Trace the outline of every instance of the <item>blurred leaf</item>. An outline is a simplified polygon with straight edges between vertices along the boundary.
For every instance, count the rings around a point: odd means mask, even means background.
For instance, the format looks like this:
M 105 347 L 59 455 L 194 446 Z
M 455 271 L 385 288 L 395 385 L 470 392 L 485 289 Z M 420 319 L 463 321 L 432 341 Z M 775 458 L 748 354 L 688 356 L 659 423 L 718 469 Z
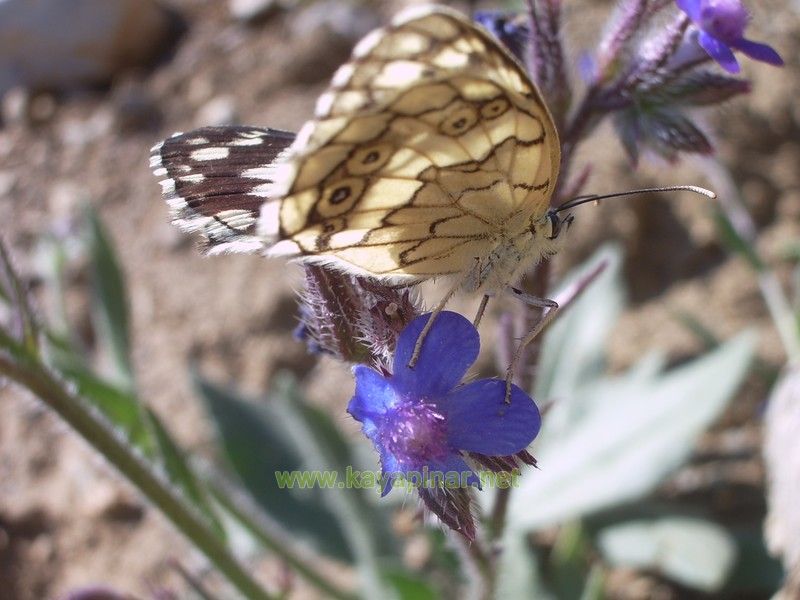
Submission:
M 115 369 L 114 378 L 127 388 L 132 388 L 133 377 L 130 359 L 130 340 L 128 307 L 124 279 L 117 257 L 106 232 L 96 212 L 89 207 L 86 212 L 87 226 L 87 239 L 94 305 L 93 315 L 99 339 L 110 356 Z
M 382 597 L 386 595 L 385 585 L 377 561 L 379 556 L 387 556 L 394 548 L 394 538 L 387 525 L 386 513 L 378 510 L 376 505 L 368 501 L 367 494 L 371 494 L 373 499 L 378 499 L 378 488 L 368 489 L 338 484 L 334 488 L 319 491 L 326 506 L 335 513 L 357 561 L 362 577 L 362 583 L 366 597 Z M 344 475 L 348 469 L 353 469 L 355 461 L 348 444 L 329 416 L 321 410 L 307 403 L 299 393 L 294 378 L 285 372 L 274 382 L 273 403 L 283 416 L 283 426 L 302 454 L 305 468 L 318 471 L 332 471 Z
M 615 566 L 652 570 L 678 583 L 707 592 L 719 591 L 729 576 L 736 560 L 737 551 L 734 539 L 724 528 L 705 520 L 682 517 L 667 517 L 656 520 L 629 522 L 607 528 L 600 532 L 598 539 L 599 547 L 605 559 Z
M 625 376 L 595 381 L 580 388 L 574 397 L 559 398 L 545 421 L 535 452 L 541 469 L 525 478 L 512 496 L 509 508 L 509 527 L 536 529 L 640 497 L 650 492 L 667 475 L 688 457 L 698 436 L 717 419 L 737 389 L 749 367 L 753 353 L 753 336 L 741 335 L 702 357 L 662 375 L 652 369 L 658 362 L 646 357 Z
M 738 95 L 750 92 L 751 86 L 749 81 L 737 78 L 715 71 L 694 69 L 687 71 L 664 86 L 655 91 L 657 101 L 662 104 L 673 104 L 689 106 L 704 106 L 721 103 Z
M 133 444 L 146 456 L 152 459 L 155 455 L 156 447 L 144 418 L 143 409 L 134 395 L 104 380 L 90 371 L 81 358 L 72 351 L 68 343 L 57 336 L 49 335 L 46 349 L 49 364 L 65 378 L 74 384 L 79 394 L 99 409 L 111 423 L 122 430 L 129 441 Z
M 636 104 L 630 108 L 615 112 L 613 119 L 615 130 L 633 164 L 637 164 L 639 156 L 644 148 L 648 148 L 668 161 L 676 160 L 680 152 L 707 154 L 713 153 L 713 147 L 704 133 L 687 116 L 675 109 L 662 106 Z
M 751 594 L 773 594 L 781 587 L 784 577 L 784 569 L 779 560 L 769 554 L 760 530 L 753 530 L 732 531 L 737 547 L 737 561 L 727 582 L 724 589 L 728 596 Z
M 284 409 L 288 418 L 283 425 L 291 430 L 292 438 L 302 452 L 308 468 L 345 473 L 348 468 L 352 469 L 357 462 L 349 445 L 328 414 L 305 401 L 299 393 L 294 378 L 288 373 L 284 373 L 276 379 L 274 387 L 277 397 L 284 399 Z M 351 541 L 354 545 L 367 543 L 371 553 L 386 554 L 394 550 L 394 538 L 387 525 L 387 513 L 378 509 L 375 503 L 369 501 L 369 496 L 373 499 L 379 499 L 378 488 L 373 489 L 354 487 L 342 487 L 327 491 L 331 496 L 331 506 L 339 515 L 341 522 L 349 524 L 348 533 L 353 534 L 356 527 L 366 529 L 370 539 Z
M 221 540 L 225 540 L 225 530 L 213 510 L 206 491 L 202 488 L 188 464 L 183 452 L 174 441 L 157 415 L 151 409 L 146 409 L 148 418 L 150 419 L 151 429 L 158 445 L 164 468 L 168 475 L 170 482 L 178 488 L 191 502 L 193 506 L 203 514 L 211 527 Z
M 585 581 L 585 584 L 579 600 L 603 600 L 605 597 L 605 586 L 606 574 L 603 568 L 599 565 L 594 565 L 591 569 L 588 576 Z
M 567 288 L 590 272 L 604 261 L 608 261 L 606 269 L 583 293 L 563 315 L 559 315 L 544 336 L 534 397 L 543 401 L 570 397 L 583 384 L 599 377 L 605 368 L 605 348 L 609 334 L 622 309 L 623 303 L 623 294 L 620 281 L 622 254 L 619 246 L 607 245 L 594 254 L 592 258 L 565 278 L 561 288 Z
M 549 586 L 555 593 L 557 597 L 566 599 L 575 598 L 580 598 L 585 586 L 585 582 L 588 572 L 588 563 L 587 558 L 588 544 L 580 521 L 573 521 L 561 527 L 551 553 L 546 576 Z
M 751 265 L 753 269 L 759 272 L 766 268 L 753 245 L 743 238 L 729 220 L 724 211 L 720 210 L 714 210 L 714 219 L 721 242 L 732 252 L 741 256 Z
M 672 317 L 677 321 L 701 343 L 706 350 L 710 350 L 719 346 L 719 341 L 716 335 L 707 327 L 694 315 L 687 311 L 683 310 L 672 310 L 670 312 Z
M 397 600 L 438 600 L 441 596 L 428 583 L 403 571 L 390 571 L 384 573 L 384 578 Z
M 218 433 L 220 445 L 229 464 L 253 497 L 269 516 L 298 538 L 306 538 L 315 542 L 324 551 L 342 560 L 352 560 L 352 554 L 336 515 L 326 506 L 320 489 L 279 488 L 275 472 L 288 471 L 302 471 L 310 468 L 286 424 L 291 415 L 287 415 L 286 400 L 271 396 L 269 404 L 257 404 L 243 399 L 234 392 L 211 383 L 195 372 L 193 378 L 196 389 L 205 402 Z
M 509 600 L 529 600 L 533 597 L 537 600 L 554 600 L 554 595 L 544 588 L 539 568 L 532 549 L 529 544 L 525 533 L 512 527 L 507 527 L 501 546 L 503 550 L 498 559 L 498 569 L 496 577 L 496 597 Z

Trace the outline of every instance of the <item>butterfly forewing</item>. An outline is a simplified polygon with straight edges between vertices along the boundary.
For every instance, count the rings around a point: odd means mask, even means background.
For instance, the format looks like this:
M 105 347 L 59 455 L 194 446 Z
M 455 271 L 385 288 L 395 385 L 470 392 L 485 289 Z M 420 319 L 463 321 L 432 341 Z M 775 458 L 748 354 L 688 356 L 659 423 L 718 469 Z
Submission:
M 372 33 L 355 48 L 351 61 L 339 69 L 329 90 L 319 98 L 315 119 L 302 128 L 286 162 L 278 169 L 275 188 L 285 197 L 279 205 L 261 213 L 260 233 L 282 239 L 270 252 L 301 255 L 305 258 L 396 280 L 412 280 L 467 271 L 480 258 L 489 255 L 500 237 L 510 234 L 546 210 L 559 165 L 557 133 L 538 92 L 517 62 L 487 34 L 456 13 L 439 8 L 407 13 L 388 28 Z
M 229 251 L 254 252 L 264 248 L 264 240 L 257 235 L 256 223 L 262 203 L 274 196 L 271 192 L 276 164 L 286 156 L 286 150 L 296 137 L 293 133 L 273 129 L 227 126 L 223 127 L 205 127 L 188 133 L 175 135 L 152 148 L 151 165 L 156 175 L 163 178 L 161 182 L 165 197 L 170 207 L 174 224 L 186 231 L 201 233 L 209 253 Z

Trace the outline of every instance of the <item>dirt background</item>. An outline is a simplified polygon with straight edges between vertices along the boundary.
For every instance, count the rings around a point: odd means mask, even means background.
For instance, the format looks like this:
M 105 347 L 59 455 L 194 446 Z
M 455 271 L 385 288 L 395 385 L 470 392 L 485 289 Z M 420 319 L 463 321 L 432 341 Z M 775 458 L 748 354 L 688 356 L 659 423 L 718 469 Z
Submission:
M 128 281 L 132 311 L 135 366 L 140 394 L 162 417 L 184 446 L 199 454 L 210 451 L 209 429 L 187 380 L 187 357 L 197 356 L 208 373 L 254 393 L 264 390 L 275 370 L 287 368 L 304 378 L 312 400 L 341 411 L 353 386 L 342 365 L 312 359 L 290 335 L 295 323 L 294 289 L 300 284 L 297 270 L 282 263 L 246 256 L 200 257 L 189 238 L 172 229 L 148 164 L 149 147 L 170 133 L 204 125 L 237 122 L 296 130 L 306 119 L 332 71 L 346 59 L 353 41 L 404 3 L 378 2 L 356 20 L 341 2 L 337 12 L 312 7 L 281 14 L 255 26 L 232 21 L 225 2 L 209 0 L 173 0 L 189 25 L 174 54 L 154 70 L 122 74 L 111 86 L 86 92 L 32 97 L 20 112 L 5 102 L 5 122 L 0 130 L 0 224 L 21 268 L 44 306 L 37 246 L 42 234 L 67 230 L 86 201 L 98 209 L 115 242 Z M 177 557 L 187 569 L 203 573 L 202 560 L 190 554 L 184 541 L 83 443 L 28 395 L 8 386 L 0 390 L 0 598 L 21 600 L 60 597 L 77 587 L 103 583 L 139 597 L 153 597 L 158 590 L 185 588 L 168 561 Z M 694 196 L 615 203 L 581 212 L 555 268 L 561 272 L 590 254 L 605 240 L 618 240 L 627 250 L 626 275 L 631 303 L 608 346 L 612 369 L 623 369 L 648 349 L 661 349 L 675 362 L 700 352 L 702 343 L 674 320 L 673 311 L 685 310 L 722 340 L 745 328 L 757 329 L 762 361 L 777 370 L 785 359 L 748 265 L 726 254 L 717 239 L 706 202 Z M 752 38 L 769 40 L 790 63 L 782 70 L 748 62 L 745 67 L 755 91 L 705 115 L 723 161 L 730 166 L 759 227 L 759 247 L 789 285 L 786 245 L 800 238 L 800 106 L 795 101 L 800 84 L 800 14 L 787 2 L 758 2 Z M 702 439 L 695 461 L 667 485 L 703 487 L 711 479 L 722 482 L 708 498 L 725 518 L 758 521 L 763 517 L 763 469 L 759 458 L 760 417 L 768 384 L 753 375 L 720 425 Z M 656 183 L 708 183 L 697 160 L 678 166 L 648 162 L 634 177 L 610 131 L 603 129 L 582 151 L 576 165 L 591 159 L 596 165 L 591 191 L 617 190 Z M 589 47 L 594 26 L 612 3 L 586 0 L 565 2 L 575 48 Z M 68 290 L 73 317 L 89 331 L 85 279 L 76 264 Z M 631 583 L 643 579 L 664 598 L 679 597 L 671 587 L 642 575 L 626 573 L 611 578 L 610 589 L 617 597 L 630 597 Z M 325 26 L 323 16 L 334 13 L 339 33 Z M 267 581 L 278 576 L 268 566 L 262 574 Z M 354 423 L 342 422 L 354 434 Z

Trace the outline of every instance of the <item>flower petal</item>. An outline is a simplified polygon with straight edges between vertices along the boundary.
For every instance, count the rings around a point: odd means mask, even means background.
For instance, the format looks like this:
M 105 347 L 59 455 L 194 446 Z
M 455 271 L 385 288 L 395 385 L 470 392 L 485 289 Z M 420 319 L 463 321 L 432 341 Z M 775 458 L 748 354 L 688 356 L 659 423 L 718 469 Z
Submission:
M 698 37 L 698 42 L 705 51 L 728 72 L 733 73 L 739 73 L 740 67 L 731 49 L 722 42 L 704 31 L 701 31 Z
M 443 483 L 445 487 L 461 489 L 471 486 L 475 486 L 481 489 L 480 478 L 466 462 L 460 454 L 452 453 L 442 459 L 429 461 L 426 466 L 428 475 L 435 473 L 440 487 Z
M 442 407 L 446 414 L 448 442 L 456 449 L 494 456 L 501 456 L 514 454 L 526 448 L 537 435 L 541 424 L 540 414 L 533 400 L 517 386 L 513 386 L 509 404 L 505 402 L 505 381 L 496 379 L 483 379 L 458 388 L 448 395 Z
M 393 488 L 397 475 L 404 472 L 402 466 L 390 452 L 383 450 L 381 453 L 380 463 L 381 461 L 381 474 L 383 487 L 381 491 L 381 497 L 386 496 Z
M 437 398 L 446 394 L 460 382 L 467 370 L 476 360 L 480 345 L 478 332 L 468 320 L 459 314 L 444 310 L 436 318 L 423 343 L 421 352 L 413 369 L 407 367 L 421 332 L 431 315 L 430 313 L 416 318 L 401 332 L 398 340 L 394 363 L 393 383 L 398 391 L 412 394 L 417 397 Z
M 688 15 L 693 21 L 698 22 L 701 17 L 701 0 L 676 0 L 676 3 L 680 9 Z
M 356 383 L 355 392 L 348 405 L 347 412 L 360 422 L 364 423 L 382 415 L 395 403 L 397 397 L 389 379 L 372 369 L 364 365 L 357 365 L 353 370 Z
M 778 53 L 773 48 L 766 44 L 755 42 L 744 38 L 735 42 L 732 46 L 751 58 L 760 61 L 776 66 L 783 66 L 784 62 Z

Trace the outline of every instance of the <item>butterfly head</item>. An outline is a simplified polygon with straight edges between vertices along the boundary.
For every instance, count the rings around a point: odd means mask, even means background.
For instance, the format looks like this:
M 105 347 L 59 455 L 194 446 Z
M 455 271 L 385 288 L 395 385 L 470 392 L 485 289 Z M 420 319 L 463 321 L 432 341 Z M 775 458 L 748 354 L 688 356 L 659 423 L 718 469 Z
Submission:
M 557 240 L 562 233 L 569 229 L 575 217 L 570 213 L 561 216 L 558 209 L 552 208 L 546 213 L 545 218 L 546 223 L 545 232 L 545 237 L 550 240 Z

